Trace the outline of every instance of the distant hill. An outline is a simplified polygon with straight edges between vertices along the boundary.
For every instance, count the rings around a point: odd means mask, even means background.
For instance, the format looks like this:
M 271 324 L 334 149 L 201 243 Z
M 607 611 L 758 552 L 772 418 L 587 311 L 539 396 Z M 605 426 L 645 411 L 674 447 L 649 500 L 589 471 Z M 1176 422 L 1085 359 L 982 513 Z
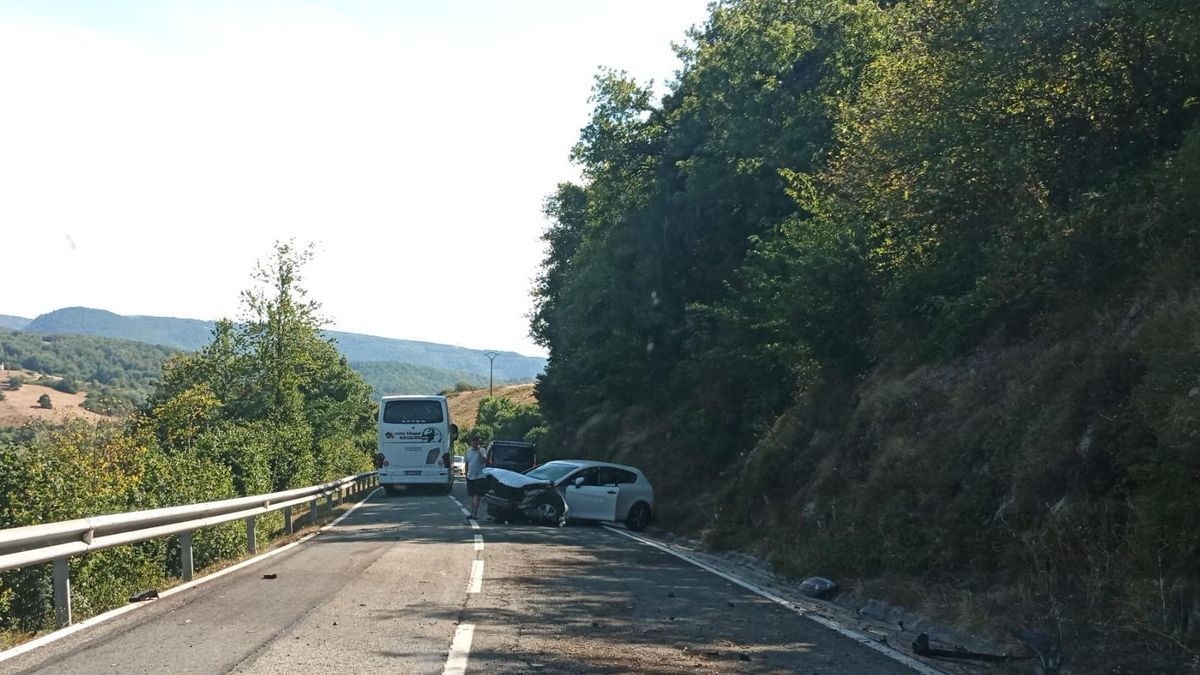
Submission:
M 215 322 L 191 319 L 143 316 L 125 316 L 102 310 L 80 307 L 58 309 L 37 317 L 20 329 L 27 332 L 89 335 L 138 341 L 189 351 L 197 349 L 210 341 Z M 391 362 L 473 374 L 482 377 L 488 377 L 488 361 L 483 355 L 484 351 L 455 346 L 333 331 L 326 334 L 336 340 L 339 350 L 350 362 Z M 495 381 L 530 381 L 545 368 L 545 359 L 521 355 L 514 352 L 502 352 L 495 360 Z
M 0 330 L 10 330 L 19 331 L 26 327 L 32 320 L 27 318 L 0 314 Z
M 455 371 L 433 368 L 406 363 L 372 361 L 362 362 L 349 361 L 349 365 L 371 385 L 375 396 L 399 394 L 433 394 L 453 388 L 459 383 L 487 387 L 486 377 L 462 371 Z
M 124 316 L 103 310 L 80 307 L 70 307 L 39 315 L 21 330 L 36 333 L 89 335 L 129 340 L 170 347 L 186 351 L 195 350 L 211 341 L 214 322 L 190 319 L 141 316 Z

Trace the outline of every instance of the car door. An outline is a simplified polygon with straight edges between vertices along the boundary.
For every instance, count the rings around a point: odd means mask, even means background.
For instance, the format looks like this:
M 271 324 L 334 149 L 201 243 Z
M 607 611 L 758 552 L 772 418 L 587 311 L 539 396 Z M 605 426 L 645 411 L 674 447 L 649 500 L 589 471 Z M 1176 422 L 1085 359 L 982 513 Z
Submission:
M 572 518 L 594 520 L 615 520 L 619 489 L 616 485 L 601 485 L 598 468 L 594 467 L 582 469 L 568 476 L 564 484 L 563 494 L 569 508 L 569 516 Z M 576 484 L 582 478 L 582 484 Z

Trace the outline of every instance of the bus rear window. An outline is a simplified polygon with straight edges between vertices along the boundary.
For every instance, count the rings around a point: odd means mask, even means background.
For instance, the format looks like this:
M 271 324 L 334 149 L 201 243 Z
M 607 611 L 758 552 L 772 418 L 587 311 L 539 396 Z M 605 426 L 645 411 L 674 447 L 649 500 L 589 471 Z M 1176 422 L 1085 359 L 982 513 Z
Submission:
M 441 403 L 437 401 L 407 400 L 387 401 L 384 409 L 383 422 L 390 424 L 423 424 L 440 423 L 444 420 Z

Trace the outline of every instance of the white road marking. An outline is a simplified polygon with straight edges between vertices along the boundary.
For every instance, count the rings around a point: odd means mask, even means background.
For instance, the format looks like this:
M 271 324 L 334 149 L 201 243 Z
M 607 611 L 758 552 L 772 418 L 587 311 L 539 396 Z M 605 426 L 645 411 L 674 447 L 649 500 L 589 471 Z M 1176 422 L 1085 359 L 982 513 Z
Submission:
M 470 594 L 481 592 L 482 581 L 484 568 L 484 561 L 477 559 L 472 562 L 472 567 L 467 592 Z
M 464 506 L 460 500 L 453 496 L 449 496 L 450 500 L 454 502 L 460 509 L 464 515 L 469 517 L 471 515 L 469 510 Z
M 374 496 L 381 488 L 376 488 L 333 522 L 295 541 L 207 575 L 164 591 L 159 594 L 160 599 L 194 588 L 200 585 L 247 567 L 291 549 L 302 544 L 339 523 Z M 10 659 L 61 639 L 124 614 L 153 604 L 155 600 L 132 603 L 117 608 L 11 648 L 0 653 L 0 662 Z
M 618 528 L 607 525 L 602 526 L 610 531 L 625 536 L 669 554 L 781 605 L 811 620 L 909 667 L 923 675 L 946 675 L 945 671 L 940 670 L 889 647 L 879 643 L 873 639 L 827 618 L 809 612 L 793 603 L 774 594 L 754 584 L 716 569 L 673 549 Z
M 443 671 L 443 675 L 463 675 L 465 672 L 475 626 L 471 624 L 459 624 L 454 634 L 446 662 Z
M 474 534 L 474 550 L 478 552 L 479 551 L 483 551 L 484 547 L 484 543 L 483 536 L 479 534 Z

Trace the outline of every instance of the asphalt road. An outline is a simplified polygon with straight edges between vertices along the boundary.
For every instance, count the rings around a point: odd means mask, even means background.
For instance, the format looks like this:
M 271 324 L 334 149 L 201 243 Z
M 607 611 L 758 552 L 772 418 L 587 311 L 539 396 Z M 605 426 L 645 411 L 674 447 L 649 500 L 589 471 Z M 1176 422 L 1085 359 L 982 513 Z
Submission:
M 444 496 L 408 495 L 391 498 L 379 493 L 336 526 L 305 543 L 249 567 L 169 597 L 0 664 L 0 672 L 109 673 L 283 673 L 308 672 L 505 673 L 731 672 L 840 674 L 912 672 L 903 666 L 783 607 L 672 556 L 599 526 L 575 525 L 566 528 L 465 522 L 458 504 Z M 465 502 L 460 485 L 454 493 Z

